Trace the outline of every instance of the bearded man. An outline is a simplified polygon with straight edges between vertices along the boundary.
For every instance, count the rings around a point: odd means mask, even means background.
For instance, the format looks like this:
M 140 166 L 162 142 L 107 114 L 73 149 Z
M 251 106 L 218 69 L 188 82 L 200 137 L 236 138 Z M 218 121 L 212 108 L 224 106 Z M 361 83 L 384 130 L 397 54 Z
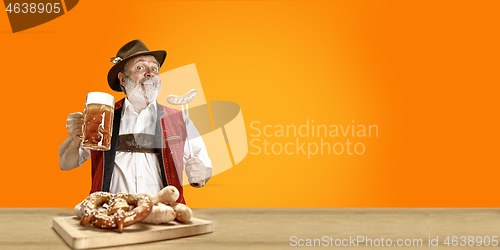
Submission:
M 177 202 L 185 203 L 182 186 L 182 174 L 184 163 L 186 174 L 191 184 L 196 187 L 203 187 L 213 174 L 210 160 L 202 138 L 192 122 L 184 123 L 181 111 L 160 105 L 156 100 L 161 88 L 161 80 L 158 72 L 166 57 L 166 52 L 162 50 L 156 51 L 151 51 L 139 40 L 134 40 L 123 46 L 118 52 L 116 57 L 112 58 L 115 64 L 108 73 L 108 85 L 115 91 L 125 93 L 127 97 L 115 103 L 111 149 L 107 151 L 86 150 L 80 147 L 82 134 L 83 114 L 79 112 L 70 114 L 67 119 L 66 124 L 69 135 L 59 148 L 59 165 L 62 170 L 74 169 L 82 164 L 90 157 L 92 162 L 92 181 L 91 194 L 96 191 L 138 193 L 150 193 L 157 194 L 164 186 L 173 185 L 179 190 L 180 196 Z M 188 131 L 192 149 L 195 157 L 190 157 L 186 141 Z

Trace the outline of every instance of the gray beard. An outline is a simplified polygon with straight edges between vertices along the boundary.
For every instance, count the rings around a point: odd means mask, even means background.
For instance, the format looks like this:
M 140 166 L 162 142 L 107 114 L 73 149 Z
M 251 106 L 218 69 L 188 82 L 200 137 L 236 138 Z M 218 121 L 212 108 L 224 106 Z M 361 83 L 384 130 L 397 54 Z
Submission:
M 138 103 L 142 103 L 147 105 L 152 102 L 155 101 L 158 96 L 161 89 L 161 80 L 158 82 L 154 79 L 145 78 L 137 82 L 134 81 L 128 77 L 125 77 L 125 88 L 127 92 L 127 97 L 131 103 L 135 102 Z M 152 90 L 147 88 L 146 92 L 141 86 L 142 82 L 147 80 L 151 80 L 155 82 L 156 88 Z

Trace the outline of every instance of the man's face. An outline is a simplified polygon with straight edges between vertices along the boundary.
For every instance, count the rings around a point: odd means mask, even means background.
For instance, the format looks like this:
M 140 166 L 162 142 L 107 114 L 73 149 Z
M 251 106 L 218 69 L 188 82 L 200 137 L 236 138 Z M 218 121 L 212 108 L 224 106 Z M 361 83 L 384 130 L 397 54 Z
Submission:
M 125 88 L 128 98 L 134 100 L 149 103 L 155 100 L 159 94 L 161 87 L 161 82 L 159 74 L 159 66 L 154 56 L 148 55 L 143 56 L 138 56 L 130 60 L 126 65 L 125 70 L 126 74 L 120 72 L 118 75 L 120 82 Z

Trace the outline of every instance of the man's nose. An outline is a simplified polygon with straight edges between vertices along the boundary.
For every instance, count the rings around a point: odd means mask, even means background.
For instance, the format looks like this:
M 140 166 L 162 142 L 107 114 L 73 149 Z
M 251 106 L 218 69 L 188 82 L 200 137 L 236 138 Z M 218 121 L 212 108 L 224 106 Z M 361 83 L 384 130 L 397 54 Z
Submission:
M 146 70 L 145 75 L 147 77 L 152 77 L 154 76 L 154 72 L 152 68 L 147 68 L 147 72 Z

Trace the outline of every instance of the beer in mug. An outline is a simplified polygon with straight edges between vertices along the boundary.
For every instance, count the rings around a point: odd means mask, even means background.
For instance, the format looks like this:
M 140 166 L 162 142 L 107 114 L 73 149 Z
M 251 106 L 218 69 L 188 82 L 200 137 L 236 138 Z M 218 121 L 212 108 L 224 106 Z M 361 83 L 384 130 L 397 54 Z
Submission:
M 82 140 L 81 144 L 82 148 L 104 151 L 109 150 L 111 146 L 112 126 L 114 111 L 114 97 L 106 93 L 98 92 L 92 92 L 87 94 L 86 103 L 84 111 L 84 122 L 82 126 Z

